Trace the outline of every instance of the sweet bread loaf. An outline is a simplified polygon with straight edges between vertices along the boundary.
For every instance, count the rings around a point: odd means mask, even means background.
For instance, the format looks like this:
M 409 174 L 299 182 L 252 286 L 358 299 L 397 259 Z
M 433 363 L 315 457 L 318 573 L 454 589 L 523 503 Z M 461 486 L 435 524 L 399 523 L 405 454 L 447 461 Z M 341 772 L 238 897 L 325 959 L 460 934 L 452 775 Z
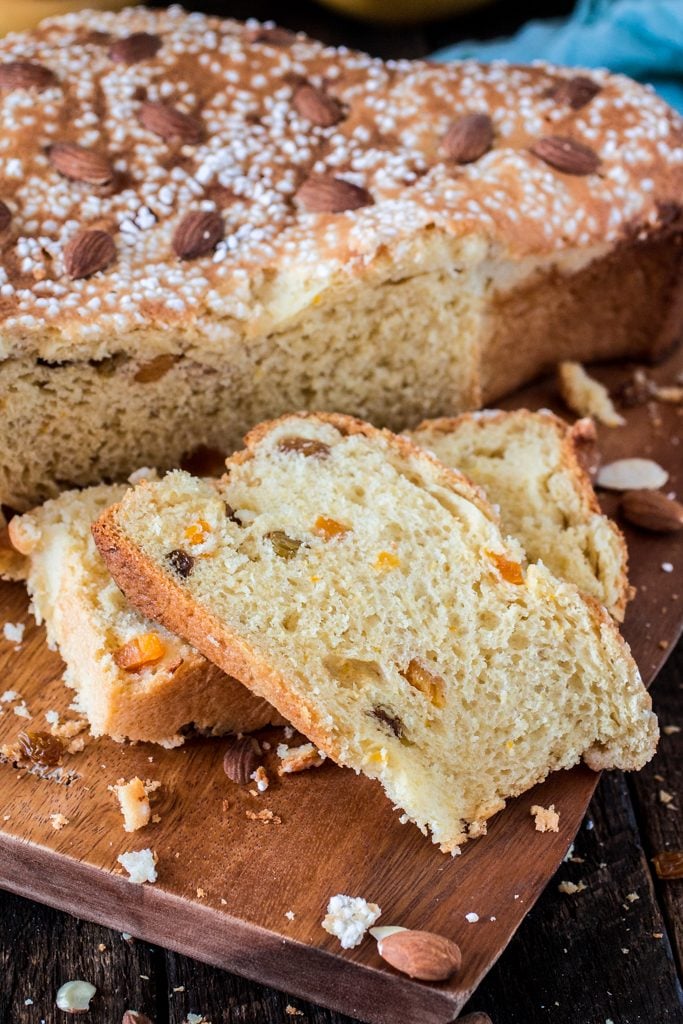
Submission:
M 131 490 L 92 526 L 96 543 L 117 583 L 139 610 L 180 635 L 274 706 L 333 760 L 380 780 L 390 800 L 447 851 L 484 830 L 490 816 L 553 770 L 584 760 L 593 767 L 638 768 L 653 755 L 657 724 L 635 665 L 611 618 L 599 604 L 535 563 L 523 569 L 520 545 L 502 537 L 495 514 L 479 489 L 407 440 L 342 415 L 298 414 L 259 426 L 247 437 L 246 449 L 227 460 L 227 474 L 215 487 L 180 470 Z
M 225 674 L 188 645 L 138 614 L 129 604 L 111 578 L 92 540 L 90 524 L 108 505 L 124 497 L 126 486 L 102 486 L 66 493 L 33 511 L 12 519 L 9 528 L 13 545 L 25 555 L 26 580 L 36 620 L 45 623 L 49 645 L 56 646 L 66 663 L 65 682 L 76 691 L 77 704 L 88 719 L 93 736 L 108 735 L 118 741 L 128 740 L 157 742 L 167 747 L 181 745 L 189 730 L 215 735 L 232 732 L 246 732 L 283 721 L 272 707 Z
M 510 412 L 488 410 L 455 418 L 425 421 L 408 434 L 416 443 L 430 450 L 445 464 L 462 472 L 484 489 L 490 502 L 499 510 L 503 532 L 519 539 L 530 561 L 542 561 L 555 576 L 575 584 L 583 592 L 599 600 L 617 620 L 622 622 L 629 593 L 627 548 L 620 530 L 601 510 L 583 464 L 588 448 L 596 448 L 596 431 L 591 419 L 578 420 L 572 427 L 548 411 L 517 410 Z
M 0 501 L 24 510 L 68 485 L 123 479 L 140 464 L 168 467 L 199 445 L 231 452 L 251 423 L 297 408 L 333 408 L 393 427 L 480 406 L 562 360 L 657 355 L 673 342 L 682 328 L 680 293 L 683 145 L 680 121 L 652 91 L 620 76 L 558 68 L 379 60 L 267 26 L 190 14 L 174 8 L 70 14 L 0 40 L 0 114 L 4 128 L 0 164 Z

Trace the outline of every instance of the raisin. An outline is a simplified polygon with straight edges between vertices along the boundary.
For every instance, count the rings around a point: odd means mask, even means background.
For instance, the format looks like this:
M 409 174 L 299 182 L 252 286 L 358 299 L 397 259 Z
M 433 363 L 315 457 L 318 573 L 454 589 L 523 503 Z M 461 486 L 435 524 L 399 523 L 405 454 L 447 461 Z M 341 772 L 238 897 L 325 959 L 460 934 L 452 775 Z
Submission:
M 309 457 L 324 459 L 330 455 L 331 450 L 330 446 L 320 441 L 303 437 L 295 436 L 282 438 L 278 445 L 278 450 L 284 453 L 297 453 Z
M 679 879 L 683 878 L 683 851 L 677 851 L 673 850 L 656 854 L 653 858 L 656 873 L 659 878 L 664 879 Z
M 25 759 L 39 765 L 54 767 L 61 762 L 64 750 L 64 746 L 60 739 L 45 732 L 22 732 L 18 736 L 19 750 Z
M 235 511 L 229 503 L 225 502 L 225 506 L 226 514 L 228 520 L 242 527 L 242 521 L 238 517 Z
M 382 705 L 375 705 L 369 713 L 371 715 L 389 728 L 394 735 L 399 739 L 403 738 L 404 732 L 404 725 L 401 719 L 397 716 L 392 714 L 391 710 Z
M 167 560 L 171 566 L 182 578 L 186 578 L 191 574 L 194 564 L 194 558 L 186 552 L 181 549 L 174 549 L 166 555 Z
M 287 560 L 294 558 L 302 544 L 302 541 L 290 537 L 282 531 L 278 531 L 268 532 L 265 536 L 271 543 L 277 555 Z

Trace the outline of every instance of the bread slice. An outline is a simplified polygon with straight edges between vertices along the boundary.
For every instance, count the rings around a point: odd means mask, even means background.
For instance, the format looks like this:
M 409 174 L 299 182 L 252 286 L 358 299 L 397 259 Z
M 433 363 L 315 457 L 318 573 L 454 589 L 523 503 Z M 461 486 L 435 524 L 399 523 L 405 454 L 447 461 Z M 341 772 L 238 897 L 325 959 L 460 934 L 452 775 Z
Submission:
M 95 540 L 114 578 L 141 611 L 182 635 L 216 663 L 268 700 L 332 759 L 380 780 L 390 800 L 446 851 L 485 830 L 485 820 L 554 769 L 570 767 L 582 757 L 593 767 L 639 768 L 654 754 L 658 727 L 636 666 L 605 609 L 539 564 L 522 569 L 520 544 L 503 538 L 494 512 L 478 488 L 406 439 L 338 414 L 297 414 L 258 426 L 246 439 L 246 449 L 227 460 L 227 474 L 216 488 L 179 470 L 133 489 L 93 525 Z
M 601 510 L 582 462 L 587 445 L 596 444 L 595 428 L 591 420 L 583 419 L 570 426 L 548 411 L 517 410 L 510 412 L 496 410 L 457 417 L 424 421 L 407 435 L 434 454 L 448 466 L 456 468 L 484 488 L 490 501 L 498 507 L 504 532 L 519 539 L 530 561 L 542 561 L 555 576 L 573 583 L 585 593 L 599 600 L 617 620 L 622 622 L 629 593 L 627 573 L 628 551 L 620 530 Z
M 102 486 L 65 493 L 30 513 L 11 519 L 9 530 L 13 544 L 24 555 L 27 584 L 36 620 L 46 625 L 49 644 L 57 647 L 66 663 L 65 682 L 77 692 L 77 702 L 88 719 L 94 736 L 108 735 L 120 742 L 126 739 L 155 742 L 167 747 L 182 744 L 188 728 L 212 734 L 249 731 L 282 720 L 275 710 L 176 637 L 140 616 L 129 604 L 112 579 L 92 540 L 90 524 L 107 506 L 125 496 L 126 485 Z M 148 656 L 162 655 L 128 671 L 116 662 L 125 660 L 125 649 L 139 658 L 140 637 Z

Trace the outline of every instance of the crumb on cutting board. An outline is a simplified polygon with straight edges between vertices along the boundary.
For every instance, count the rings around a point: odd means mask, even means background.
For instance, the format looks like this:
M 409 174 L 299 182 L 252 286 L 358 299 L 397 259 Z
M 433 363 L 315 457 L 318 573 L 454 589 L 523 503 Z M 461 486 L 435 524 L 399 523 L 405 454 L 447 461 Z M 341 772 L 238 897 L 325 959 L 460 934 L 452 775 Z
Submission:
M 555 811 L 554 804 L 550 804 L 548 808 L 538 805 L 533 805 L 529 811 L 535 820 L 535 829 L 539 832 L 559 832 L 559 812 Z

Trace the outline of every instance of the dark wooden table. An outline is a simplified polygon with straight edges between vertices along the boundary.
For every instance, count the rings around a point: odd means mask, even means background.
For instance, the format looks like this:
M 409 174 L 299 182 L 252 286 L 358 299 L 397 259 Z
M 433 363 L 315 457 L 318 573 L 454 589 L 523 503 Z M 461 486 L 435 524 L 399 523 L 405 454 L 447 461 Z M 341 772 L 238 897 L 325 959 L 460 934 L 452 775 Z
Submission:
M 657 851 L 683 849 L 683 643 L 671 658 L 652 690 L 662 726 L 681 726 L 681 733 L 664 734 L 655 760 L 640 774 L 627 778 L 618 773 L 604 776 L 575 844 L 573 859 L 562 866 L 508 948 L 472 999 L 469 1010 L 486 1010 L 496 1024 L 683 1024 L 683 881 L 663 882 L 653 872 L 651 858 Z M 0 1024 L 62 1024 L 66 1018 L 53 1001 L 61 982 L 79 977 L 93 982 L 99 991 L 87 1019 L 90 1024 L 117 1024 L 128 1007 L 142 1011 L 157 1024 L 183 1024 L 188 1013 L 198 1013 L 213 1024 L 351 1024 L 349 1019 L 181 957 L 0 891 Z M 330 14 L 311 3 L 289 4 L 241 0 L 234 3 L 199 3 L 187 5 L 239 17 L 271 18 L 329 41 L 360 47 L 382 56 L 420 56 L 459 38 L 505 34 L 529 17 L 564 13 L 572 2 L 501 2 L 462 18 L 418 28 L 401 29 L 369 26 Z M 584 883 L 586 888 L 573 896 L 559 893 L 558 884 L 565 880 Z M 669 805 L 660 801 L 660 790 L 676 797 Z

